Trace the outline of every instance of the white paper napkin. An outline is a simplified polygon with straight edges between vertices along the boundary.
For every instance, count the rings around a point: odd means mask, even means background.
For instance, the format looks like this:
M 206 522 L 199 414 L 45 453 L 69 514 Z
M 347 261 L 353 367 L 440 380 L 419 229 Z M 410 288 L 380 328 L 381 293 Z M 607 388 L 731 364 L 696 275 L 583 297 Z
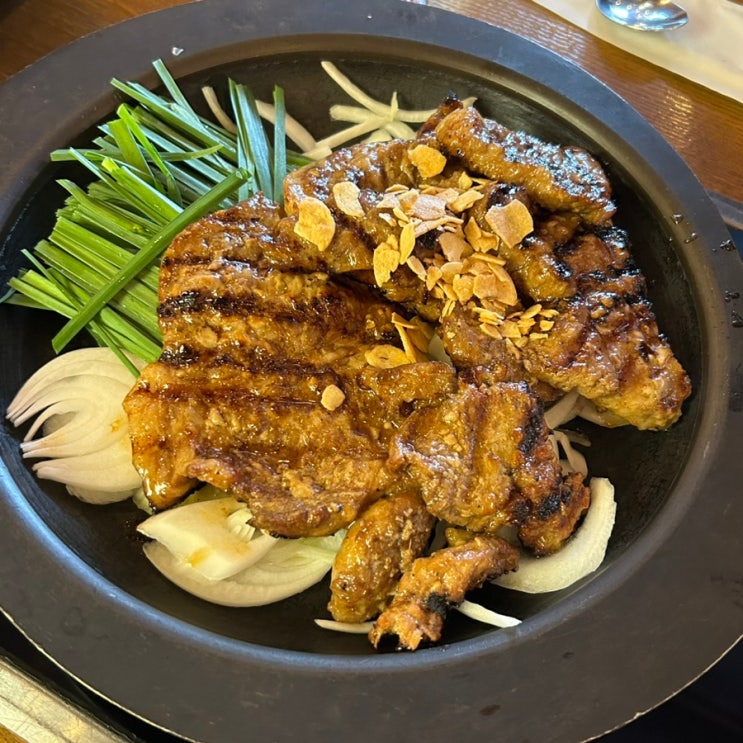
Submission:
M 595 6 L 595 0 L 532 0 L 535 2 L 598 37 L 635 55 L 743 103 L 743 6 L 724 0 L 677 0 L 689 13 L 689 22 L 681 28 L 664 32 L 644 32 L 623 27 L 606 19 Z

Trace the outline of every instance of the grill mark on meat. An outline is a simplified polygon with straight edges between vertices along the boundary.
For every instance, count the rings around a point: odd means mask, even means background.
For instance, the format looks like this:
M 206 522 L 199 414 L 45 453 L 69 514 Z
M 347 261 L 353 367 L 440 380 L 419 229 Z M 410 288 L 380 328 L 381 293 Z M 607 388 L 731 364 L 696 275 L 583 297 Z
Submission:
M 206 313 L 215 313 L 225 317 L 251 315 L 270 316 L 281 322 L 293 323 L 333 324 L 333 316 L 344 313 L 345 308 L 344 298 L 332 295 L 312 297 L 305 301 L 293 300 L 290 308 L 277 309 L 273 301 L 257 293 L 222 295 L 217 296 L 196 290 L 189 290 L 177 296 L 168 298 L 158 306 L 158 316 L 164 319 L 191 314 Z
M 556 549 L 572 533 L 572 529 L 543 520 L 537 524 L 532 517 L 544 499 L 562 492 L 564 485 L 560 465 L 549 441 L 540 403 L 535 394 L 523 383 L 494 383 L 482 389 L 461 385 L 457 393 L 446 397 L 439 403 L 418 409 L 404 422 L 392 441 L 390 463 L 393 468 L 403 468 L 420 485 L 423 498 L 430 512 L 443 521 L 477 532 L 493 534 L 506 523 L 518 526 L 529 522 L 528 544 L 542 553 Z M 579 512 L 571 513 L 565 519 L 581 517 Z
M 577 389 L 580 394 L 592 400 L 599 408 L 640 429 L 665 429 L 677 420 L 681 413 L 683 403 L 691 392 L 691 383 L 660 332 L 649 300 L 630 295 L 630 303 L 623 296 L 609 292 L 593 291 L 558 306 L 560 310 L 554 327 L 546 338 L 530 341 L 523 350 L 524 364 L 538 378 L 562 390 Z
M 590 490 L 583 482 L 581 473 L 571 473 L 563 478 L 559 490 L 550 493 L 548 497 L 533 503 L 529 513 L 519 526 L 518 535 L 522 543 L 530 548 L 538 555 L 548 554 L 558 549 L 572 534 L 590 505 Z
M 187 345 L 182 344 L 174 348 L 165 348 L 160 357 L 159 361 L 169 366 L 176 368 L 186 367 L 199 362 L 201 355 L 197 349 Z
M 542 442 L 544 434 L 544 427 L 543 412 L 540 404 L 536 403 L 530 410 L 521 431 L 522 437 L 518 444 L 519 450 L 527 457 L 531 456 L 538 444 Z

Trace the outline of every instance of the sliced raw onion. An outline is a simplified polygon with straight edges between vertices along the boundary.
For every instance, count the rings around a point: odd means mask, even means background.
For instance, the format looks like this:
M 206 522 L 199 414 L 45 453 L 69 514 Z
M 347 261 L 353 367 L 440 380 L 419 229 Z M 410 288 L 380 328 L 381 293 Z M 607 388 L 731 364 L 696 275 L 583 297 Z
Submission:
M 477 603 L 466 600 L 455 607 L 459 612 L 471 619 L 497 627 L 504 628 L 516 626 L 522 622 L 519 619 L 493 611 Z
M 520 559 L 518 570 L 501 576 L 493 581 L 499 586 L 528 593 L 542 593 L 563 589 L 596 570 L 603 561 L 615 519 L 616 507 L 613 484 L 606 478 L 592 478 L 590 482 L 591 494 L 591 505 L 582 524 L 567 544 L 554 554 L 539 558 L 524 554 Z
M 275 562 L 267 562 L 274 552 L 280 549 L 281 545 L 272 550 L 262 559 L 243 571 L 229 578 L 217 581 L 206 579 L 186 563 L 179 560 L 159 542 L 150 542 L 144 546 L 145 554 L 155 567 L 167 578 L 182 589 L 202 599 L 216 604 L 234 607 L 247 607 L 269 604 L 302 592 L 322 579 L 330 569 L 333 559 L 326 556 L 300 559 L 294 564 L 283 555 L 283 568 Z M 294 540 L 294 549 L 300 554 L 302 547 L 301 540 Z
M 254 564 L 280 541 L 265 534 L 255 534 L 255 529 L 247 525 L 250 515 L 246 505 L 231 497 L 192 503 L 167 510 L 150 517 L 138 526 L 139 532 L 159 542 L 178 560 L 206 579 L 217 581 L 233 576 Z M 236 518 L 242 525 L 230 524 Z
M 316 618 L 314 621 L 321 628 L 343 633 L 354 634 L 368 634 L 374 626 L 374 622 L 372 621 L 353 623 L 320 618 Z
M 544 416 L 545 423 L 552 431 L 574 418 L 576 414 L 576 408 L 579 397 L 577 389 L 567 393 L 545 411 Z
M 43 366 L 28 379 L 9 406 L 7 416 L 14 425 L 19 425 L 35 417 L 21 445 L 24 457 L 45 458 L 33 466 L 38 477 L 63 483 L 71 494 L 89 503 L 104 504 L 127 499 L 141 486 L 141 480 L 132 462 L 127 419 L 121 403 L 134 382 L 133 374 L 109 348 L 83 348 L 59 355 Z M 131 361 L 140 369 L 143 362 L 130 356 Z M 40 430 L 43 436 L 34 438 Z

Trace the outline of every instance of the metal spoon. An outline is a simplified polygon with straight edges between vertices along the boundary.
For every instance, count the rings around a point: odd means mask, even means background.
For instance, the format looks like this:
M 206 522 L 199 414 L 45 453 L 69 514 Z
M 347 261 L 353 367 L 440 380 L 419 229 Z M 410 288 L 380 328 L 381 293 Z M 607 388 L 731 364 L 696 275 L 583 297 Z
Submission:
M 622 0 L 596 0 L 596 4 L 600 12 L 612 21 L 635 29 L 649 31 L 662 31 L 675 29 L 687 23 L 688 15 L 685 10 L 670 0 L 643 0 L 639 2 L 626 2 Z

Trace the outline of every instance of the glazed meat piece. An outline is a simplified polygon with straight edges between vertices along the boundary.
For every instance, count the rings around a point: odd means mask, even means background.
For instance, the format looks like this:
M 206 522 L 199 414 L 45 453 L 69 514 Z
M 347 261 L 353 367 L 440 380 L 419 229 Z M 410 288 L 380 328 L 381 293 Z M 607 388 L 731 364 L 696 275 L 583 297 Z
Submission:
M 337 208 L 333 194 L 333 186 L 342 182 L 352 182 L 362 191 L 381 194 L 392 184 L 411 186 L 416 183 L 416 172 L 407 154 L 412 142 L 397 139 L 384 142 L 355 145 L 340 149 L 321 161 L 306 166 L 289 174 L 284 183 L 284 200 L 287 214 L 296 213 L 298 202 L 307 196 L 312 196 L 327 202 L 331 208 Z
M 287 216 L 279 228 L 291 240 L 298 243 L 302 252 L 315 250 L 314 246 L 294 234 L 300 203 L 307 198 L 316 199 L 327 205 L 335 223 L 334 236 L 321 255 L 328 271 L 334 274 L 351 274 L 364 283 L 374 286 L 373 257 L 375 247 L 400 231 L 384 218 L 378 208 L 383 199 L 386 189 L 394 185 L 412 186 L 416 184 L 416 171 L 409 158 L 410 141 L 392 140 L 387 142 L 354 145 L 337 151 L 319 163 L 311 164 L 289 174 L 284 183 L 284 199 Z M 402 266 L 395 276 L 395 280 L 384 287 L 385 296 L 391 300 L 425 312 L 424 289 L 419 279 L 406 267 Z M 358 188 L 356 211 L 349 208 L 333 188 L 342 185 Z
M 492 183 L 483 188 L 484 198 L 473 206 L 468 213 L 484 229 L 488 229 L 486 213 L 493 206 L 503 206 L 514 200 L 520 200 L 533 213 L 535 229 L 517 245 L 501 244 L 497 253 L 505 260 L 505 266 L 526 303 L 537 302 L 551 304 L 561 299 L 574 296 L 595 287 L 601 282 L 620 277 L 635 284 L 634 292 L 644 291 L 643 279 L 631 257 L 626 232 L 614 226 L 586 228 L 578 215 L 571 213 L 545 213 L 534 205 L 524 188 Z
M 450 365 L 440 362 L 432 361 L 407 364 L 383 369 L 367 366 L 360 370 L 348 390 L 348 402 L 357 408 L 367 428 L 374 431 L 382 444 L 386 446 L 409 415 L 418 408 L 439 400 L 456 391 L 458 382 L 455 370 Z
M 419 408 L 409 416 L 392 442 L 391 466 L 404 469 L 419 485 L 428 509 L 439 519 L 474 532 L 495 533 L 504 525 L 516 525 L 523 543 L 537 554 L 546 554 L 559 548 L 570 535 L 589 505 L 590 493 L 579 478 L 564 478 L 558 460 L 550 443 L 539 400 L 524 383 L 501 383 L 479 389 L 467 384 L 439 403 Z
M 396 636 L 400 648 L 414 650 L 423 642 L 435 642 L 440 639 L 447 611 L 451 607 L 461 603 L 468 592 L 482 585 L 486 581 L 517 568 L 518 550 L 498 537 L 475 535 L 459 544 L 441 549 L 429 556 L 417 559 L 401 579 L 391 605 L 377 618 L 369 638 L 376 648 L 386 634 Z
M 413 169 L 406 155 L 410 144 L 399 139 L 386 142 L 353 146 L 339 150 L 318 163 L 313 163 L 289 174 L 284 182 L 284 203 L 288 217 L 284 229 L 293 232 L 300 202 L 309 197 L 317 199 L 328 206 L 336 223 L 335 234 L 324 255 L 333 273 L 371 270 L 373 249 L 391 233 L 390 225 L 379 217 L 375 207 L 388 187 L 397 183 L 413 185 Z M 333 187 L 342 183 L 351 183 L 359 189 L 358 198 L 364 214 L 347 213 L 337 202 Z
M 536 334 L 521 350 L 520 359 L 526 370 L 525 379 L 534 379 L 565 392 L 576 390 L 616 418 L 641 429 L 665 429 L 681 416 L 682 405 L 691 392 L 690 380 L 660 333 L 646 290 L 645 279 L 631 258 L 626 232 L 614 226 L 587 229 L 574 214 L 555 214 L 536 219 L 534 232 L 516 246 L 501 245 L 499 252 L 525 303 L 538 303 L 558 310 L 554 325 L 544 334 Z M 514 199 L 527 200 L 522 190 L 493 185 L 489 187 L 487 197 L 469 211 L 483 227 L 488 226 L 484 214 L 492 204 L 501 205 Z M 461 338 L 451 341 L 461 347 Z
M 160 289 L 160 320 L 164 338 L 164 351 L 159 361 L 147 367 L 126 400 L 135 464 L 143 477 L 146 493 L 156 510 L 174 504 L 202 480 L 228 490 L 249 502 L 256 526 L 285 537 L 332 533 L 351 522 L 366 505 L 381 494 L 389 483 L 384 429 L 370 412 L 380 401 L 385 384 L 376 379 L 377 395 L 368 392 L 374 381 L 365 359 L 367 351 L 381 344 L 397 342 L 397 333 L 391 322 L 393 307 L 361 285 L 350 287 L 317 271 L 301 272 L 290 267 L 301 260 L 271 231 L 276 224 L 274 207 L 258 199 L 197 222 L 176 238 L 164 257 Z M 436 364 L 443 381 L 432 384 L 432 374 L 422 374 L 420 383 L 434 391 L 416 390 L 414 380 L 386 393 L 387 408 L 405 414 L 417 398 L 427 399 L 451 385 L 452 371 Z M 356 383 L 361 371 L 366 369 L 364 390 Z
M 444 349 L 462 378 L 476 385 L 503 382 L 525 382 L 538 396 L 543 403 L 553 402 L 562 394 L 559 390 L 537 379 L 524 367 L 520 354 L 515 353 L 513 347 L 503 338 L 497 338 L 484 334 L 479 321 L 466 307 L 456 306 L 450 314 L 443 318 L 438 330 Z
M 428 543 L 435 519 L 428 511 L 415 489 L 408 489 L 376 501 L 351 525 L 334 562 L 331 579 L 331 599 L 328 607 L 335 620 L 349 622 L 361 622 L 377 616 L 387 605 L 402 574 L 408 570 L 415 559 L 422 555 Z
M 652 308 L 647 300 L 632 300 L 610 292 L 596 291 L 561 304 L 553 328 L 546 337 L 530 340 L 522 351 L 524 365 L 536 377 L 564 391 L 575 389 L 599 408 L 640 429 L 661 430 L 669 427 L 680 417 L 683 404 L 691 392 L 691 384 L 686 373 L 659 332 Z
M 550 211 L 573 211 L 589 224 L 598 225 L 608 222 L 615 212 L 609 181 L 597 160 L 583 149 L 553 145 L 523 132 L 511 130 L 495 121 L 485 118 L 471 106 L 454 110 L 444 117 L 436 127 L 436 135 L 441 147 L 448 155 L 459 158 L 469 170 L 501 183 L 523 186 L 533 200 Z

